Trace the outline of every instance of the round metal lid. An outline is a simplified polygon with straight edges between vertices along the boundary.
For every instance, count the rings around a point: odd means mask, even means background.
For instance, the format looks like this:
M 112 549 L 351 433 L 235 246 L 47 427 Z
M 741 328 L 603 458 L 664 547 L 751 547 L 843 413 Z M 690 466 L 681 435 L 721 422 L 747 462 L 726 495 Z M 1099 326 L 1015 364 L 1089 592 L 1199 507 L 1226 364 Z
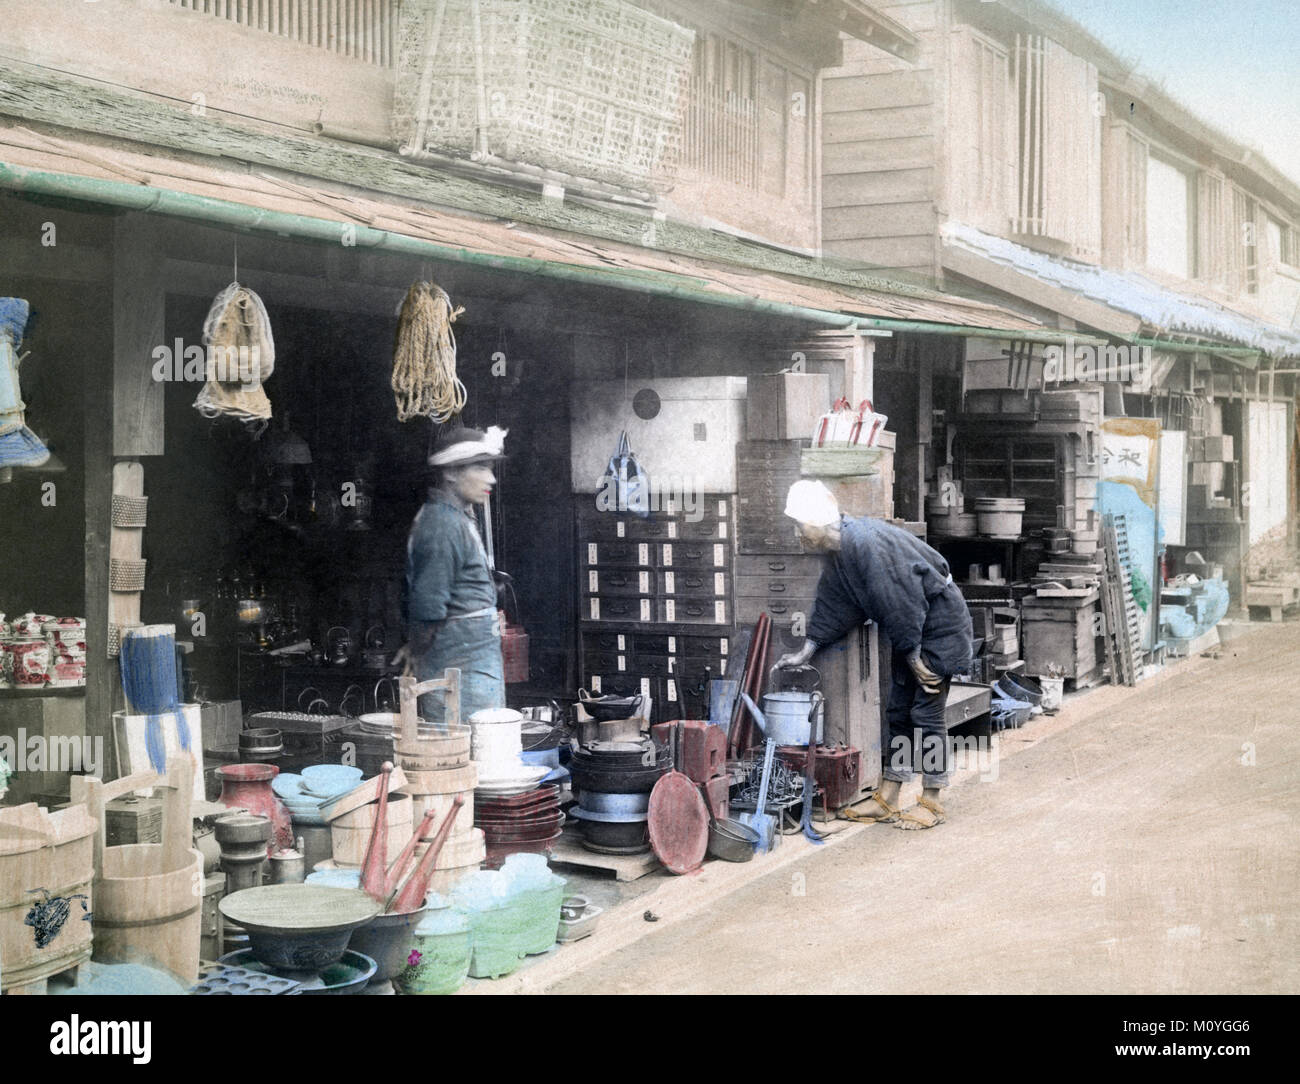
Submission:
M 652 849 L 665 867 L 678 875 L 700 868 L 707 850 L 710 818 L 707 807 L 695 784 L 683 773 L 674 771 L 666 774 L 655 785 L 649 800 L 648 825 Z

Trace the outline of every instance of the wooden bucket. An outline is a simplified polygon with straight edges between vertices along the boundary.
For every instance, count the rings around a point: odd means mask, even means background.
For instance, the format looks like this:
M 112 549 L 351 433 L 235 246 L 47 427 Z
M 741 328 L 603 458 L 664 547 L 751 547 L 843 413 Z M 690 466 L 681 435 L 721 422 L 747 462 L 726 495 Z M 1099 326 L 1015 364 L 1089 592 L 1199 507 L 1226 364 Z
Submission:
M 91 959 L 93 927 L 82 917 L 94 909 L 98 901 L 92 897 L 95 822 L 81 805 L 52 814 L 32 803 L 0 810 L 0 958 L 3 962 L 0 990 L 36 983 Z M 61 927 L 41 949 L 36 944 L 37 927 L 25 924 L 27 916 L 47 898 L 37 889 L 45 889 L 50 900 L 65 900 L 80 895 L 86 900 L 72 899 Z
M 164 844 L 133 844 L 105 848 L 103 875 L 96 885 L 94 923 L 95 932 L 94 961 L 108 963 L 138 963 L 163 968 L 188 984 L 198 980 L 203 874 L 203 855 L 196 849 L 185 850 L 186 862 L 177 868 L 165 869 Z
M 377 803 L 370 803 L 331 821 L 330 826 L 333 859 L 343 867 L 358 867 L 362 864 L 370 839 L 378 808 Z M 414 833 L 413 814 L 413 803 L 407 794 L 396 792 L 389 795 L 387 806 L 388 835 L 385 863 L 391 865 Z
M 197 981 L 200 951 L 203 856 L 192 844 L 193 759 L 186 755 L 170 759 L 165 780 L 151 773 L 132 775 L 106 785 L 92 777 L 72 777 L 72 797 L 75 804 L 85 803 L 88 814 L 100 826 L 95 841 L 94 961 L 108 963 L 133 963 L 162 968 L 187 985 Z M 105 803 L 132 790 L 165 784 L 162 843 L 103 847 Z
M 463 795 L 465 800 L 452 830 L 454 835 L 468 830 L 474 826 L 474 789 L 477 783 L 477 765 L 468 764 L 461 768 L 439 771 L 407 771 L 407 781 L 400 792 L 411 796 L 414 804 L 413 819 L 417 825 L 429 809 L 435 812 L 434 830 L 438 828 L 450 810 L 457 795 Z

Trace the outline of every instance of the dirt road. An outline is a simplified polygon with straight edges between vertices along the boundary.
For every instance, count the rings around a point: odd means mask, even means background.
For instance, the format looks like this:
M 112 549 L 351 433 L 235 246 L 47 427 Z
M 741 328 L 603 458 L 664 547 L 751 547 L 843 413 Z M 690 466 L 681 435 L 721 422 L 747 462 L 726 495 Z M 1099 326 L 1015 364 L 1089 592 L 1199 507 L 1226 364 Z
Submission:
M 945 793 L 951 820 L 935 830 L 912 833 L 876 825 L 726 896 L 708 915 L 662 929 L 548 988 L 565 993 L 969 992 L 1210 993 L 1299 992 L 1300 808 L 1300 624 L 1286 624 L 1255 631 L 1217 661 L 1195 661 L 1130 690 L 1105 689 L 1081 699 L 1078 722 L 1000 761 L 997 781 L 972 780 Z

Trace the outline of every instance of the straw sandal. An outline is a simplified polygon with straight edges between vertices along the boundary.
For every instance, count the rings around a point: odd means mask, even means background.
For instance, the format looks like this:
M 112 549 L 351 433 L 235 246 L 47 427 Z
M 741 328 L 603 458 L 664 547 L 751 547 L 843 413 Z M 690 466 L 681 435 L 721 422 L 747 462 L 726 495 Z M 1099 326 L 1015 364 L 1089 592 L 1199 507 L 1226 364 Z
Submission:
M 874 792 L 868 800 L 876 802 L 880 812 L 875 814 L 847 807 L 839 811 L 839 817 L 858 823 L 896 823 L 899 819 L 900 812 L 898 808 L 891 806 L 880 796 L 878 792 Z
M 915 808 L 901 813 L 897 826 L 904 830 L 920 830 L 934 827 L 945 822 L 946 818 L 945 810 L 937 803 L 922 796 L 917 799 L 917 805 L 927 812 L 919 815 L 915 812 Z

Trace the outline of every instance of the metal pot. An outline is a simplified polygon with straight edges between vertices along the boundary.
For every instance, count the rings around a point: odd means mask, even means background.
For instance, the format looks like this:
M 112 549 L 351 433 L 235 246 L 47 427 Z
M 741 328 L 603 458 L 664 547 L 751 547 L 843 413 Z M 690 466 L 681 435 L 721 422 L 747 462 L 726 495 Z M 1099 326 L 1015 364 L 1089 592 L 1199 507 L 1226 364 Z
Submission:
M 759 834 L 753 829 L 736 820 L 724 819 L 711 821 L 709 833 L 708 853 L 715 858 L 733 862 L 745 862 L 751 860 L 760 841 Z

